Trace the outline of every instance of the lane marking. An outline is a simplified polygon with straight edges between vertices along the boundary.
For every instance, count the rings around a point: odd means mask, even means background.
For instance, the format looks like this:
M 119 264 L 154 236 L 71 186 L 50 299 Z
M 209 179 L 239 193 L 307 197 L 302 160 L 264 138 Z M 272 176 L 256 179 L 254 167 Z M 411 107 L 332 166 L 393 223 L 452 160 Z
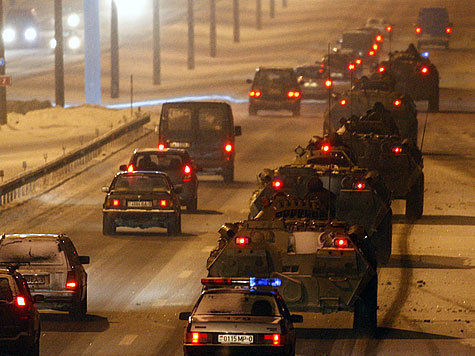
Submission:
M 129 335 L 125 335 L 119 343 L 120 346 L 128 346 L 132 344 L 138 336 L 139 335 L 130 334 Z
M 168 299 L 157 299 L 153 304 L 154 307 L 162 307 L 166 305 L 168 301 Z
M 208 245 L 210 246 L 206 246 L 200 251 L 205 252 L 209 252 L 214 249 L 215 246 L 213 245 Z
M 184 270 L 186 271 L 182 271 L 178 276 L 178 278 L 182 279 L 187 278 L 191 275 L 193 271 L 189 270 Z

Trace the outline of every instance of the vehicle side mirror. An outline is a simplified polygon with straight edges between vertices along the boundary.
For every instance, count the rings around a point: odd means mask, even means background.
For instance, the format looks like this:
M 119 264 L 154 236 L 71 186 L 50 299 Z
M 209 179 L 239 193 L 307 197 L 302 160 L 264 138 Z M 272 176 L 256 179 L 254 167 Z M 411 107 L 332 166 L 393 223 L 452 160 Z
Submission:
M 107 193 L 109 192 L 109 187 L 105 186 L 106 187 L 102 187 L 101 190 L 102 192 Z
M 36 303 L 40 303 L 45 301 L 45 299 L 44 295 L 34 295 L 33 298 L 33 302 Z
M 177 194 L 181 194 L 183 191 L 183 190 L 182 186 L 175 186 L 174 188 L 174 192 Z
M 90 256 L 79 256 L 79 260 L 81 264 L 90 264 Z
M 187 321 L 191 315 L 191 312 L 180 312 L 179 315 L 179 320 L 185 320 Z
M 292 314 L 291 317 L 291 321 L 294 323 L 302 323 L 303 321 L 303 317 L 302 315 Z
M 246 82 L 248 84 L 252 84 L 252 80 L 251 79 L 247 79 Z
M 241 126 L 235 126 L 234 129 L 234 135 L 236 136 L 240 136 L 242 135 L 242 131 Z
M 120 165 L 119 170 L 122 171 L 126 171 L 127 169 L 127 165 Z

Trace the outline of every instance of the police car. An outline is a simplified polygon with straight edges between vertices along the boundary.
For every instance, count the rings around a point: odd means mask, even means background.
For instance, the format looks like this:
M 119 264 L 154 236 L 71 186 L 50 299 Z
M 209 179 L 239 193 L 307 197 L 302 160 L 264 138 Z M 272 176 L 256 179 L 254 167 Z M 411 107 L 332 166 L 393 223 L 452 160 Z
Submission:
M 274 278 L 263 279 L 252 277 L 248 278 L 205 278 L 201 281 L 205 288 L 191 312 L 183 312 L 179 314 L 179 319 L 188 321 L 185 331 L 184 344 L 184 356 L 207 355 L 230 355 L 234 354 L 257 355 L 276 355 L 295 356 L 296 334 L 293 323 L 302 322 L 304 318 L 300 315 L 291 315 L 285 303 L 279 294 L 266 288 L 277 287 L 281 285 L 280 279 Z

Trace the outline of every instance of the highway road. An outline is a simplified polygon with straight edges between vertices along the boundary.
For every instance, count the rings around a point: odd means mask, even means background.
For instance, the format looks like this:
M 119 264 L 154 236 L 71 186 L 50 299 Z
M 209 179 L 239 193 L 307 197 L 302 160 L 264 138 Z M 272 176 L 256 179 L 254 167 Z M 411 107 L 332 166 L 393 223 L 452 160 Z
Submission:
M 0 230 L 7 232 L 65 232 L 72 238 L 81 254 L 90 255 L 89 276 L 89 309 L 87 321 L 72 322 L 65 313 L 42 312 L 43 327 L 41 355 L 144 355 L 173 356 L 182 355 L 183 322 L 178 320 L 178 312 L 190 310 L 200 292 L 199 279 L 206 274 L 205 261 L 217 241 L 217 231 L 222 223 L 243 219 L 247 216 L 249 198 L 256 184 L 256 176 L 262 168 L 273 168 L 292 159 L 295 146 L 306 144 L 312 134 L 321 134 L 324 103 L 306 102 L 300 118 L 293 118 L 283 113 L 269 112 L 257 117 L 248 117 L 246 104 L 233 104 L 236 123 L 244 129 L 236 144 L 236 183 L 225 185 L 219 177 L 200 177 L 198 214 L 183 214 L 183 235 L 168 237 L 163 229 L 139 230 L 124 229 L 112 237 L 103 237 L 101 206 L 104 197 L 100 187 L 109 184 L 119 165 L 126 162 L 133 148 L 121 151 L 99 163 L 57 188 L 20 206 L 1 213 Z M 473 26 L 469 2 L 436 1 L 448 7 L 455 25 L 453 50 L 431 50 L 431 56 L 442 74 L 442 113 L 429 114 L 424 147 L 424 168 L 426 181 L 424 218 L 414 223 L 406 222 L 402 202 L 394 202 L 393 256 L 388 267 L 379 271 L 379 331 L 375 339 L 358 339 L 351 330 L 351 315 L 344 312 L 330 315 L 304 314 L 305 322 L 299 326 L 297 355 L 472 355 L 475 344 L 473 267 L 475 258 L 475 213 L 473 158 L 475 133 L 473 127 L 475 105 L 473 97 Z M 247 91 L 243 79 L 250 75 L 249 68 L 271 64 L 293 65 L 311 61 L 325 50 L 328 42 L 345 30 L 363 22 L 370 16 L 386 16 L 401 28 L 394 46 L 404 48 L 413 37 L 411 31 L 416 9 L 426 1 L 341 1 L 336 4 L 319 1 L 305 1 L 304 15 L 293 0 L 288 0 L 289 8 L 278 12 L 292 14 L 277 16 L 275 27 L 269 27 L 273 43 L 251 34 L 252 18 L 244 19 L 243 39 L 250 40 L 246 45 L 227 45 L 221 59 L 207 63 L 201 50 L 196 72 L 186 72 L 186 80 L 176 80 L 183 77 L 183 65 L 172 62 L 184 61 L 183 43 L 179 41 L 164 58 L 164 67 L 170 69 L 160 90 L 150 85 L 144 69 L 138 79 L 137 96 L 141 100 L 192 93 L 232 95 L 242 99 Z M 16 97 L 29 96 L 51 97 L 49 89 L 39 83 L 52 77 L 50 71 L 22 78 L 12 91 Z M 77 83 L 78 71 L 68 78 L 73 101 L 81 102 L 81 85 Z M 123 67 L 144 67 L 149 57 L 132 57 Z M 142 42 L 124 45 L 124 53 L 145 53 Z M 157 138 L 152 134 L 137 143 L 137 147 L 156 146 Z M 419 112 L 419 129 L 425 125 L 426 113 Z M 170 27 L 170 33 L 179 33 L 183 28 L 178 24 Z M 245 46 L 248 51 L 245 58 L 235 58 Z M 170 46 L 173 39 L 165 37 L 163 46 Z M 229 27 L 229 12 L 222 25 Z M 206 40 L 206 33 L 200 33 L 201 42 Z

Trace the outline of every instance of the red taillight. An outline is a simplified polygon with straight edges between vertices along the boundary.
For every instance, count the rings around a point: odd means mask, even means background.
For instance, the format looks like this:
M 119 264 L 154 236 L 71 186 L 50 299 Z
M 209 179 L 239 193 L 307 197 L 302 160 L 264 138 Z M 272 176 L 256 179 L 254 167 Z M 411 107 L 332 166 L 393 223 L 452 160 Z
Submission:
M 272 342 L 272 345 L 277 346 L 281 345 L 280 344 L 281 339 L 281 335 L 279 334 L 266 334 L 268 335 L 264 335 L 264 340 L 268 340 Z
M 381 73 L 385 72 L 386 68 L 384 66 L 380 66 L 378 69 L 378 72 Z
M 191 172 L 191 167 L 189 165 L 185 165 L 184 169 L 184 173 L 186 174 L 190 174 Z
M 327 79 L 324 84 L 325 84 L 325 87 L 330 88 L 332 87 L 333 83 L 331 79 Z
M 121 204 L 120 203 L 119 199 L 113 199 L 112 202 L 112 206 L 117 207 Z
M 294 91 L 294 98 L 299 98 L 301 95 L 302 94 L 298 91 Z
M 135 169 L 133 165 L 132 164 L 128 166 L 127 170 L 128 172 L 132 172 L 136 170 Z
M 299 98 L 301 94 L 300 93 L 299 91 L 292 91 L 292 90 L 287 92 L 287 96 L 290 98 Z
M 319 73 L 323 73 L 324 71 L 323 67 L 322 69 L 321 67 L 318 71 Z
M 76 273 L 73 271 L 68 271 L 66 284 L 66 288 L 71 289 L 76 289 L 77 285 L 76 277 Z
M 452 31 L 453 30 L 449 27 L 447 27 L 445 31 L 446 31 L 447 34 L 450 34 Z
M 393 104 L 394 106 L 399 107 L 401 104 L 401 100 L 397 99 L 393 102 Z
M 415 30 L 416 33 L 419 34 L 423 31 L 422 30 L 420 27 L 416 27 Z
M 382 42 L 383 41 L 383 37 L 381 35 L 377 35 L 375 39 L 376 39 L 377 42 Z
M 281 189 L 283 185 L 282 181 L 278 180 L 274 180 L 272 183 L 273 188 L 276 189 Z
M 392 30 L 392 26 L 387 26 L 386 29 L 387 32 L 391 32 Z
M 402 153 L 403 151 L 402 147 L 396 146 L 397 147 L 393 147 L 392 150 L 393 153 L 398 154 Z
M 258 90 L 252 90 L 249 92 L 249 96 L 252 97 L 259 97 L 261 96 L 261 92 Z
M 165 199 L 161 199 L 160 202 L 160 207 L 167 207 L 168 205 L 168 201 Z
M 368 53 L 369 56 L 374 56 L 375 55 L 375 51 L 374 50 L 370 50 Z
M 247 237 L 236 237 L 235 242 L 237 245 L 244 246 L 249 244 L 249 238 Z
M 77 285 L 75 281 L 69 281 L 71 282 L 67 282 L 66 285 L 67 288 L 72 289 L 76 288 Z
M 355 63 L 358 65 L 362 64 L 362 59 L 359 58 L 355 60 Z
M 231 153 L 233 149 L 233 148 L 232 144 L 229 143 L 225 145 L 224 149 L 227 153 Z
M 208 334 L 206 333 L 194 332 L 193 331 L 189 337 L 192 344 L 198 344 L 207 343 L 208 341 Z
M 21 296 L 17 296 L 16 299 L 16 304 L 18 307 L 22 307 L 26 306 L 26 302 L 25 298 Z
M 164 150 L 165 148 L 165 144 L 161 143 L 158 144 L 158 149 L 160 150 Z
M 355 64 L 351 63 L 348 65 L 348 69 L 351 71 L 355 69 Z
M 324 144 L 322 144 L 321 149 L 322 152 L 326 153 L 330 152 L 331 147 L 330 144 L 326 143 Z
M 361 190 L 365 189 L 365 183 L 361 182 L 357 182 L 357 184 L 356 182 L 354 186 L 357 190 Z
M 334 240 L 334 246 L 338 248 L 348 248 L 349 244 L 348 239 L 344 238 L 338 238 Z
M 372 48 L 375 52 L 376 51 L 379 49 L 379 45 L 376 43 L 375 42 L 372 46 Z
M 421 73 L 424 74 L 428 74 L 429 72 L 429 71 L 428 67 L 425 66 L 421 68 Z
M 340 101 L 340 105 L 345 106 L 347 103 L 346 99 L 341 99 Z

